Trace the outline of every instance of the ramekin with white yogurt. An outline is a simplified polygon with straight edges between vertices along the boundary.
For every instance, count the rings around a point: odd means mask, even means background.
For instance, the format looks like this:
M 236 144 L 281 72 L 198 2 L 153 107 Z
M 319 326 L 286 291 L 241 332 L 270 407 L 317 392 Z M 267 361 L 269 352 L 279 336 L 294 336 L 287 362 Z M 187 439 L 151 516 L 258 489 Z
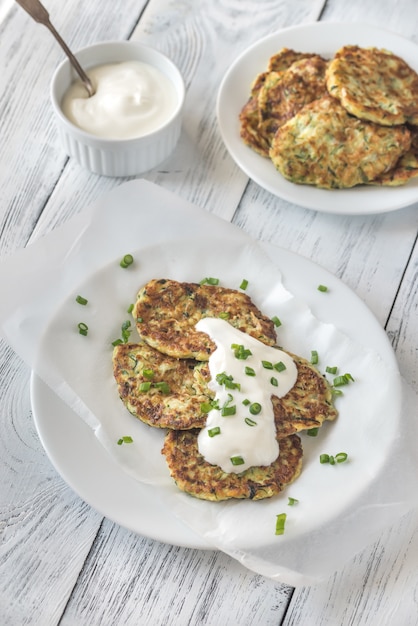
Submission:
M 76 55 L 80 63 L 91 79 L 95 88 L 95 93 L 91 98 L 66 59 L 57 69 L 51 82 L 51 99 L 57 121 L 58 132 L 67 153 L 92 172 L 108 176 L 133 176 L 149 170 L 161 163 L 172 153 L 178 141 L 181 130 L 181 117 L 185 95 L 184 82 L 178 69 L 165 55 L 154 49 L 136 42 L 103 42 L 80 50 Z

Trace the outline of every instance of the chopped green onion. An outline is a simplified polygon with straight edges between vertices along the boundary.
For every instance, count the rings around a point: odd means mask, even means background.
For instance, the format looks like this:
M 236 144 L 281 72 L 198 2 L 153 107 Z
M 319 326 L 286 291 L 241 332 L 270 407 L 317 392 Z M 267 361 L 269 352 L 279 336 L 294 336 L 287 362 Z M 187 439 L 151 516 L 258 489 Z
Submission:
M 127 343 L 129 340 L 130 335 L 132 331 L 130 330 L 131 324 L 130 320 L 126 320 L 122 325 L 121 327 L 121 331 L 123 343 Z
M 279 361 L 279 362 L 273 365 L 273 367 L 276 371 L 281 372 L 285 370 L 286 370 L 286 365 L 281 361 Z
M 127 311 L 128 313 L 132 313 L 134 306 L 134 305 L 135 304 L 131 303 L 128 308 Z
M 78 324 L 79 334 L 80 334 L 84 336 L 87 336 L 88 332 L 88 328 L 87 324 L 81 322 Z
M 118 445 L 122 445 L 124 443 L 133 443 L 133 438 L 130 436 L 122 436 L 117 442 Z
M 226 372 L 222 372 L 216 375 L 216 381 L 221 385 L 225 383 L 225 380 L 233 381 L 233 377 L 231 375 L 227 375 Z
M 142 382 L 139 386 L 139 391 L 142 392 L 146 392 L 150 390 L 151 386 L 151 382 Z
M 312 350 L 311 353 L 311 364 L 318 364 L 319 359 L 318 354 L 319 353 L 315 350 Z
M 342 390 L 341 389 L 337 389 L 333 388 L 331 390 L 332 394 L 336 396 L 340 396 L 344 395 Z
M 348 458 L 348 454 L 344 452 L 340 452 L 334 456 L 333 455 L 323 454 L 320 455 L 320 463 L 328 463 L 334 466 L 336 462 L 339 463 L 345 462 Z
M 254 377 L 256 374 L 254 369 L 248 366 L 246 366 L 244 371 L 246 375 Z
M 245 423 L 249 426 L 253 427 L 257 425 L 257 422 L 248 417 L 246 418 L 245 419 Z
M 170 388 L 167 382 L 163 381 L 159 382 L 154 383 L 155 388 L 159 389 L 163 394 L 167 394 L 170 392 Z
M 80 295 L 77 295 L 76 300 L 76 302 L 82 305 L 86 305 L 88 302 L 88 300 Z
M 203 403 L 202 402 L 200 406 L 201 412 L 206 414 L 210 412 L 213 409 L 218 410 L 220 409 L 218 401 L 212 400 L 213 401 Z
M 278 327 L 282 324 L 280 320 L 277 316 L 273 316 L 271 319 L 275 326 Z
M 151 369 L 143 369 L 142 373 L 145 378 L 152 379 L 154 375 L 154 371 Z
M 245 462 L 242 456 L 235 456 L 230 458 L 232 465 L 237 466 L 244 464 Z
M 262 408 L 260 404 L 256 402 L 254 403 L 253 403 L 249 406 L 249 410 L 252 415 L 258 415 L 261 411 Z
M 228 395 L 227 399 L 224 404 L 223 406 L 228 406 L 233 400 L 233 398 L 232 394 L 228 393 Z
M 121 328 L 121 332 L 122 338 L 120 339 L 115 340 L 112 342 L 112 346 L 116 346 L 121 344 L 124 343 L 128 343 L 130 335 L 132 331 L 130 330 L 131 324 L 132 323 L 128 320 L 127 320 L 122 324 Z
M 130 254 L 126 254 L 120 262 L 120 266 L 123 268 L 127 268 L 128 267 L 132 264 L 134 260 L 132 255 Z
M 300 501 L 296 499 L 291 497 L 288 497 L 288 505 L 291 506 L 292 506 L 298 503 Z
M 209 285 L 217 285 L 219 284 L 219 280 L 218 278 L 210 277 L 206 277 L 200 281 L 200 285 L 208 284 Z
M 262 360 L 262 364 L 263 368 L 268 369 L 273 369 L 273 365 L 272 363 L 268 361 Z
M 326 368 L 326 372 L 333 375 L 337 374 L 338 368 L 337 366 L 327 366 Z
M 219 318 L 226 320 L 230 318 L 230 313 L 228 312 L 222 312 L 219 314 Z
M 232 375 L 228 375 L 224 372 L 223 372 L 216 375 L 216 380 L 220 385 L 224 385 L 226 387 L 224 388 L 233 389 L 240 389 L 240 384 L 238 383 L 233 382 L 233 378 Z
M 335 455 L 335 460 L 339 463 L 345 462 L 348 458 L 348 454 L 344 452 L 341 452 Z
M 286 518 L 287 517 L 286 513 L 282 513 L 276 516 L 276 521 L 275 534 L 278 535 L 282 535 L 284 534 Z
M 334 378 L 333 383 L 334 387 L 336 387 L 346 385 L 351 381 L 354 382 L 354 379 L 351 374 L 347 373 L 345 373 Z
M 240 289 L 245 290 L 247 289 L 248 285 L 248 280 L 244 279 L 243 279 L 240 285 Z
M 326 292 L 328 291 L 328 287 L 324 285 L 320 284 L 321 285 L 318 285 L 317 289 L 322 292 Z
M 242 402 L 242 403 L 244 406 L 248 406 L 250 404 L 250 400 L 248 399 L 244 399 Z
M 223 406 L 221 410 L 221 415 L 224 417 L 230 416 L 236 414 L 236 405 L 231 405 L 233 406 Z
M 317 436 L 319 431 L 319 427 L 313 427 L 315 428 L 308 429 L 306 432 L 307 435 L 312 437 L 316 437 Z
M 252 355 L 252 354 L 251 350 L 247 349 L 242 345 L 238 344 L 232 344 L 230 348 L 234 350 L 234 356 L 238 359 L 242 360 L 246 360 L 248 357 Z
M 143 322 L 143 318 L 141 317 L 137 317 L 136 320 L 137 323 L 141 323 Z
M 221 432 L 221 430 L 219 426 L 212 428 L 208 430 L 208 433 L 209 437 L 213 437 L 220 434 Z
M 278 386 L 278 382 L 277 378 L 273 377 L 270 378 L 270 382 L 273 386 L 277 387 Z

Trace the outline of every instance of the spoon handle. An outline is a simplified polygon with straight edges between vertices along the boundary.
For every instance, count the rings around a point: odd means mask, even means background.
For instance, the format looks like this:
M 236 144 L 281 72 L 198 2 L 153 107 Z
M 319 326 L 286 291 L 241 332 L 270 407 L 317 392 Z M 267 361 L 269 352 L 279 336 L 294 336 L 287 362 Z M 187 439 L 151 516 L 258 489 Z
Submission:
M 78 61 L 62 38 L 51 23 L 48 12 L 39 0 L 15 0 L 34 20 L 48 28 L 62 48 L 68 57 L 72 65 L 77 72 L 85 86 L 90 96 L 94 95 L 95 91 L 90 79 L 80 65 Z

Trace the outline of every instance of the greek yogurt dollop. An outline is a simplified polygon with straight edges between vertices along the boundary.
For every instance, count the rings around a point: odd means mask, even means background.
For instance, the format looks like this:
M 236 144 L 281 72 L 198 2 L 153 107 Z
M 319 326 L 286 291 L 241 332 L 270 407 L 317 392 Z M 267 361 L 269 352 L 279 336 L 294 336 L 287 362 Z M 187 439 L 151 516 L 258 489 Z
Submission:
M 88 70 L 88 74 L 96 90 L 94 95 L 89 97 L 81 81 L 74 82 L 63 96 L 62 111 L 71 122 L 81 129 L 96 136 L 107 139 L 130 139 L 143 136 L 163 126 L 172 116 L 178 104 L 178 97 L 173 83 L 163 72 L 149 64 L 137 60 L 101 65 Z
M 297 368 L 293 359 L 286 353 L 276 348 L 270 347 L 233 327 L 226 321 L 220 318 L 203 318 L 196 325 L 197 330 L 207 333 L 216 345 L 216 350 L 210 355 L 209 366 L 211 377 L 210 388 L 216 393 L 213 408 L 208 412 L 206 425 L 198 434 L 198 449 L 208 463 L 220 466 L 226 473 L 239 473 L 253 466 L 268 466 L 278 458 L 279 452 L 271 396 L 283 397 L 293 388 L 297 378 Z

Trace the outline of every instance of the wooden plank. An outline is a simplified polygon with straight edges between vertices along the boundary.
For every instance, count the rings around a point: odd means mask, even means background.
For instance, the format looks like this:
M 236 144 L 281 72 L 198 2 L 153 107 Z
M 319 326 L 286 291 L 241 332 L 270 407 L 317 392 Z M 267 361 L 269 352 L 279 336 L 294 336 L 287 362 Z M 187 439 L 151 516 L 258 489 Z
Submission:
M 30 371 L 1 341 L 0 350 L 0 402 L 2 418 L 0 438 L 1 471 L 0 494 L 0 619 L 2 624 L 9 625 L 36 623 L 45 626 L 56 624 L 63 610 L 99 527 L 102 518 L 71 491 L 57 474 L 46 456 L 37 436 L 31 415 L 28 393 Z
M 228 623 L 249 626 L 256 624 L 266 626 L 279 624 L 290 589 L 253 573 L 223 554 L 211 551 L 189 550 L 161 544 L 138 536 L 106 521 L 102 527 L 61 621 L 62 626 L 73 624 L 87 624 L 91 626 L 106 624 L 122 624 L 126 626 L 142 624 L 188 624 L 211 625 Z
M 250 183 L 233 222 L 254 237 L 287 248 L 312 260 L 339 277 L 363 299 L 376 316 L 382 327 L 386 323 L 403 274 L 404 268 L 415 240 L 418 223 L 416 205 L 399 211 L 371 216 L 342 216 L 317 213 L 285 202 L 260 189 L 256 184 Z M 393 255 L 390 250 L 397 250 Z
M 418 515 L 411 512 L 383 533 L 380 540 L 363 551 L 328 580 L 308 588 L 297 589 L 293 595 L 289 610 L 283 623 L 284 626 L 292 626 L 303 622 L 313 626 L 324 624 L 367 626 L 372 624 L 414 626 L 418 625 Z M 418 334 L 418 251 L 415 247 L 407 268 L 406 275 L 388 323 L 388 333 L 392 340 L 405 379 L 418 393 L 418 361 L 417 356 Z

